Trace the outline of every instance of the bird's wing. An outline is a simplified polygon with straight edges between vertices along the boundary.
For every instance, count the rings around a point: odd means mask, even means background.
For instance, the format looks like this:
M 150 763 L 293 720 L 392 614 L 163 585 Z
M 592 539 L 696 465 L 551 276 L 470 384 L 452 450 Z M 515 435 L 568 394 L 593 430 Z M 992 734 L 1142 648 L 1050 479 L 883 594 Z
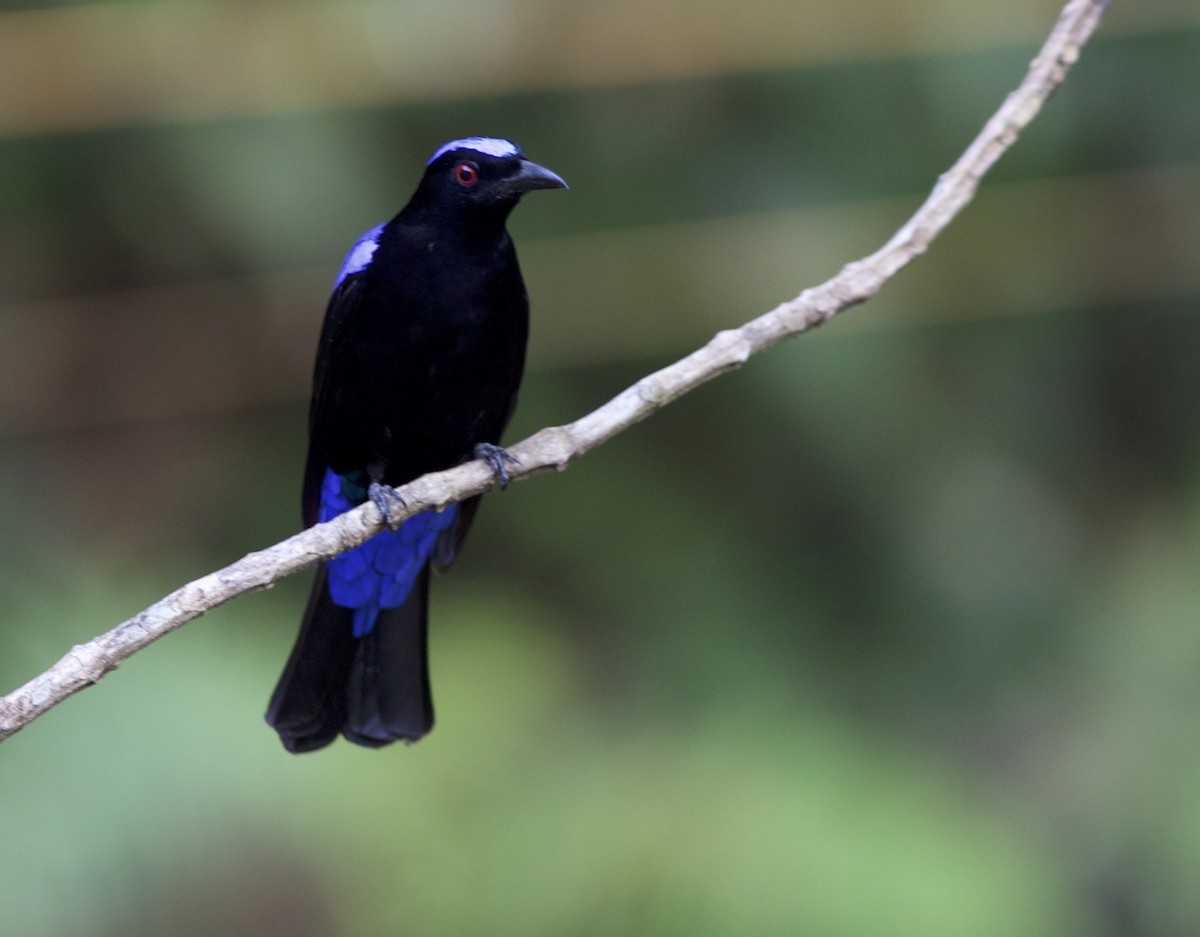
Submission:
M 303 523 L 307 527 L 317 523 L 321 487 L 326 467 L 322 442 L 319 436 L 323 422 L 323 411 L 330 402 L 331 364 L 340 355 L 340 347 L 345 340 L 347 322 L 353 315 L 363 296 L 363 276 L 351 275 L 340 280 L 329 301 L 319 342 L 314 371 L 313 389 L 309 418 L 309 445 L 303 486 L 302 505 Z

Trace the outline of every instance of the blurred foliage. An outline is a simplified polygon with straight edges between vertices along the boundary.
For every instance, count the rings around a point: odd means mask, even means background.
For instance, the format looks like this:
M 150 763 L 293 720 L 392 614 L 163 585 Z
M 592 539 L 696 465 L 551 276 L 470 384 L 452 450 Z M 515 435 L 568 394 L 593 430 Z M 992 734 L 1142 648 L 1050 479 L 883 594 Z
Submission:
M 1200 926 L 1194 871 L 1200 863 L 1200 140 L 1191 93 L 1200 81 L 1200 29 L 1185 6 L 1115 4 L 1106 32 L 948 235 L 872 303 L 704 388 L 557 475 L 490 497 L 461 562 L 434 587 L 432 659 L 439 728 L 419 745 L 369 752 L 342 743 L 312 757 L 288 757 L 260 718 L 304 605 L 303 576 L 238 601 L 163 641 L 0 747 L 0 917 L 5 935 L 594 935 L 1193 935 Z M 565 196 L 530 200 L 513 219 L 535 310 L 532 365 L 510 438 L 575 417 L 723 326 L 740 323 L 882 243 L 1020 77 L 1035 45 L 993 41 L 984 5 L 954 6 L 958 45 L 919 54 L 888 27 L 903 5 L 863 0 L 860 29 L 877 51 L 780 68 L 713 67 L 691 79 L 621 80 L 590 86 L 547 72 L 541 89 L 195 120 L 191 115 L 71 132 L 11 132 L 0 138 L 0 412 L 2 683 L 10 688 L 182 582 L 296 530 L 308 373 L 325 293 L 346 244 L 402 205 L 429 150 L 474 131 L 509 135 L 573 184 Z

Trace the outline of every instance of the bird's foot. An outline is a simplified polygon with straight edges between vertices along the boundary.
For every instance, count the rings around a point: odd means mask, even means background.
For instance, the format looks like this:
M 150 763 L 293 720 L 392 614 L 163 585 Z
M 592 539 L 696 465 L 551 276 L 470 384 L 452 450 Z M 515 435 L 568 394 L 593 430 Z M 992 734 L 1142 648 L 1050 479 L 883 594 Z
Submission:
M 474 457 L 486 461 L 499 482 L 501 490 L 506 489 L 511 479 L 505 464 L 519 465 L 520 460 L 500 446 L 484 442 L 476 445 L 473 451 Z
M 379 510 L 386 525 L 390 528 L 395 528 L 391 513 L 391 499 L 396 499 L 402 505 L 407 505 L 395 487 L 375 481 L 371 481 L 368 487 L 368 497 Z

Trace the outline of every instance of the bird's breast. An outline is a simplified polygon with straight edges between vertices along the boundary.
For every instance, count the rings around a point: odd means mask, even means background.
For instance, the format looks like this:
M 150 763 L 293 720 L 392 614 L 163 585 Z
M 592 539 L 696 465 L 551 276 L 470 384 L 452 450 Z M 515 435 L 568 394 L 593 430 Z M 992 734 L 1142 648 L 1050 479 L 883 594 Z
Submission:
M 378 278 L 365 293 L 330 365 L 335 396 L 314 434 L 328 440 L 332 467 L 362 467 L 373 462 L 384 466 L 385 481 L 396 485 L 429 471 L 449 467 L 467 457 L 477 442 L 497 442 L 513 406 L 523 367 L 528 326 L 528 304 L 515 264 L 485 271 L 453 269 L 443 263 L 407 277 Z

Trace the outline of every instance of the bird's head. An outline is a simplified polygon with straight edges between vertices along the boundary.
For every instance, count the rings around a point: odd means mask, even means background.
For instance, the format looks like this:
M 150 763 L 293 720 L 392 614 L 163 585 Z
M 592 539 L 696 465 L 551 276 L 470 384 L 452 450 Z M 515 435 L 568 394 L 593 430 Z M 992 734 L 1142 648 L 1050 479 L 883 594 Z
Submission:
M 451 141 L 438 148 L 430 158 L 418 192 L 444 208 L 471 206 L 486 210 L 500 209 L 505 215 L 526 192 L 540 189 L 567 188 L 565 181 L 552 171 L 526 159 L 518 147 L 510 141 L 498 138 L 473 137 Z

